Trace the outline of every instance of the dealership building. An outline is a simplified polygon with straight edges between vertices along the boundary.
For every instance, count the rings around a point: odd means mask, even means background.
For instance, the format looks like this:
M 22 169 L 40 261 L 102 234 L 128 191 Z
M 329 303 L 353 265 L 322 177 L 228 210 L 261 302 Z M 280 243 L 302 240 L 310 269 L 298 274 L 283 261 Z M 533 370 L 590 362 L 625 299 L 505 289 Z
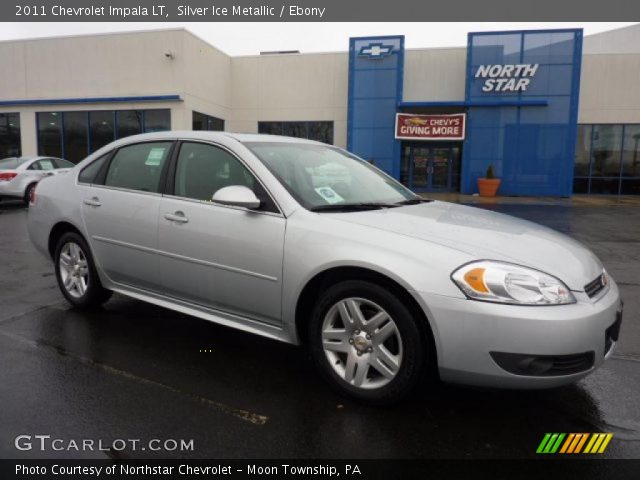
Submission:
M 259 55 L 231 57 L 184 29 L 174 29 L 0 42 L 0 157 L 37 154 L 63 157 L 75 162 L 115 139 L 142 132 L 165 130 L 216 130 L 278 134 L 309 138 L 343 147 L 370 161 L 416 191 L 477 192 L 476 181 L 491 166 L 502 182 L 500 195 L 640 194 L 640 24 L 584 37 L 580 29 L 532 30 L 469 33 L 466 47 L 405 49 L 403 36 L 363 37 L 349 39 L 348 51 L 327 53 L 265 52 Z

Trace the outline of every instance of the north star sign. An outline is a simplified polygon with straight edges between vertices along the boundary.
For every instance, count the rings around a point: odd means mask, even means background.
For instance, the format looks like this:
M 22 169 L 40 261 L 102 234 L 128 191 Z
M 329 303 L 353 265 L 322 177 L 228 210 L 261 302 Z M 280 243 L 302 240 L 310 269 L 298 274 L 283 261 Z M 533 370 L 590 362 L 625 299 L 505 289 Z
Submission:
M 475 78 L 482 78 L 486 79 L 482 87 L 482 92 L 522 92 L 527 90 L 538 69 L 539 64 L 507 64 L 501 65 L 480 65 L 476 71 Z

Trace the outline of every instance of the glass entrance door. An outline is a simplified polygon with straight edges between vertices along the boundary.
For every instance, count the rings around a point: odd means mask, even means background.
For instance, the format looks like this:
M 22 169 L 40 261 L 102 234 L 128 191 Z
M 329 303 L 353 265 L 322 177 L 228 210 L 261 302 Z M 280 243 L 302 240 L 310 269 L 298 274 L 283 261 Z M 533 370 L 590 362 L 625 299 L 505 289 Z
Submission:
M 432 146 L 417 143 L 403 145 L 403 150 L 401 181 L 412 189 L 418 191 L 459 191 L 460 179 L 460 155 L 461 151 L 459 145 L 451 144 Z

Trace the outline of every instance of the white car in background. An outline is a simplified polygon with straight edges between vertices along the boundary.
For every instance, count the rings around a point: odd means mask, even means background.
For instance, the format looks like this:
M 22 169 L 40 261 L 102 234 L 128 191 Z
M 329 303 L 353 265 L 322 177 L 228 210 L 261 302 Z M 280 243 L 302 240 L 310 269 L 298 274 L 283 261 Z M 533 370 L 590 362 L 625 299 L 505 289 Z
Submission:
M 40 180 L 46 177 L 60 173 L 63 173 L 76 166 L 72 163 L 63 159 L 52 157 L 40 157 L 11 157 L 0 160 L 0 199 L 5 198 L 16 198 L 21 199 L 28 205 L 32 193 L 35 187 Z

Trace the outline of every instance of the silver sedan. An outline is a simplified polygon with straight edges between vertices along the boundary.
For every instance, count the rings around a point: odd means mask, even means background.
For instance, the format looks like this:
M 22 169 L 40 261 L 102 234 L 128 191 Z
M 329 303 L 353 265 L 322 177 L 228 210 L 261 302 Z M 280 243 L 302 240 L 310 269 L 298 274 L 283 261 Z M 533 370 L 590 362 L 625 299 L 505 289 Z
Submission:
M 27 204 L 34 188 L 39 181 L 43 178 L 60 173 L 63 173 L 76 166 L 72 163 L 63 159 L 51 157 L 11 157 L 0 160 L 0 198 L 14 198 L 21 199 Z
M 37 249 L 53 260 L 61 292 L 73 306 L 84 308 L 100 305 L 114 292 L 208 320 L 289 343 L 306 345 L 321 374 L 341 392 L 377 405 L 395 402 L 410 392 L 427 372 L 436 372 L 442 380 L 476 385 L 517 388 L 553 387 L 576 381 L 595 370 L 615 348 L 623 310 L 617 286 L 596 256 L 580 243 L 551 229 L 493 212 L 420 198 L 388 175 L 342 149 L 310 141 L 273 136 L 204 132 L 164 132 L 131 137 L 112 143 L 91 155 L 68 174 L 50 178 L 38 184 L 29 213 L 29 234 Z

